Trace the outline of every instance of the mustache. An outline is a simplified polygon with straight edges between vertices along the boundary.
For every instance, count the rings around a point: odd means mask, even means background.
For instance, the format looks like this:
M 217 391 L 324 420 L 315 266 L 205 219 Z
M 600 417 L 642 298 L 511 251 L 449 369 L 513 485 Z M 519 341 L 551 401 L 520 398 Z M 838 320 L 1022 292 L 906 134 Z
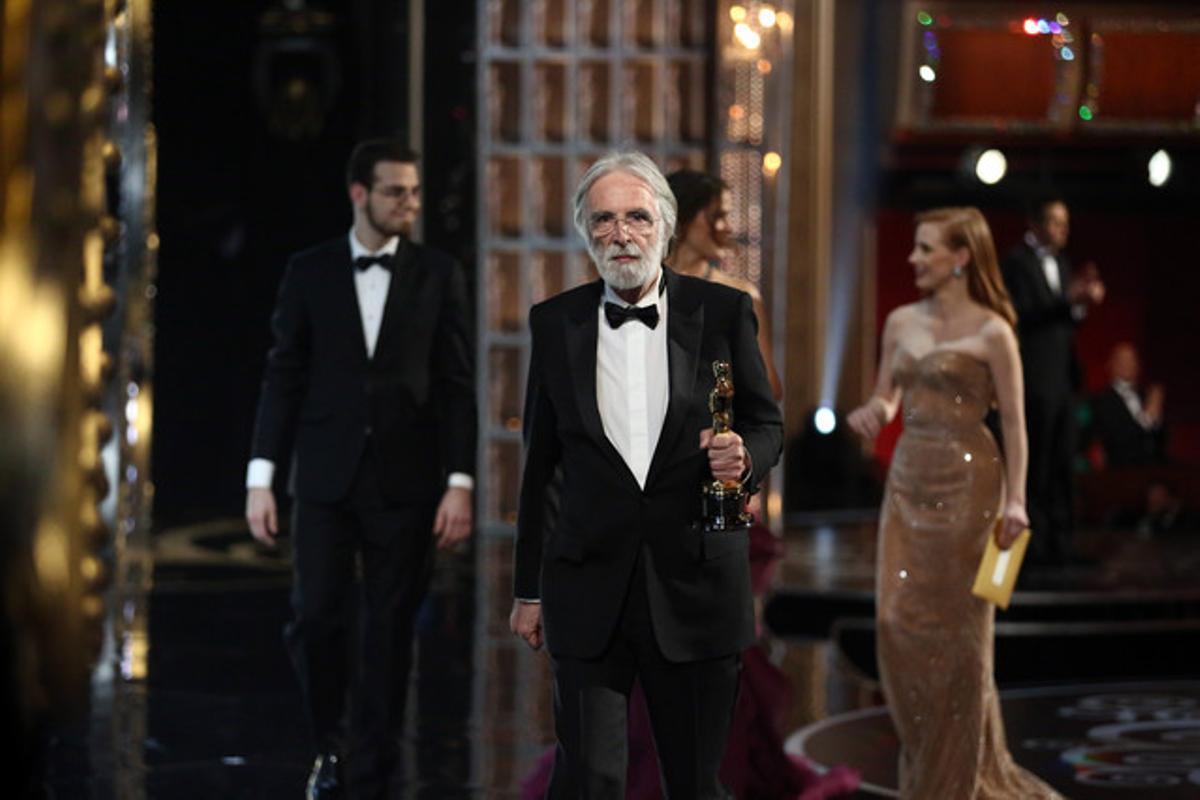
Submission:
M 641 258 L 646 255 L 639 246 L 631 242 L 624 244 L 611 243 L 605 247 L 601 255 L 606 259 L 611 259 L 622 256 L 635 256 Z

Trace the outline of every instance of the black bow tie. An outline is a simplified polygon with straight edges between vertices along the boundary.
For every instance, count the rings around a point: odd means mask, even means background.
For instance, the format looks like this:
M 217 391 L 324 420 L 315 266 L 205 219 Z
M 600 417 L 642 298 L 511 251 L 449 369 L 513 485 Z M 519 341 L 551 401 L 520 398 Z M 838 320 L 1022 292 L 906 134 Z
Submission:
M 395 259 L 394 255 L 385 253 L 373 256 L 361 256 L 354 259 L 354 266 L 356 270 L 360 272 L 368 269 L 372 266 L 378 265 L 386 270 L 392 270 Z
M 651 329 L 655 329 L 659 321 L 659 311 L 657 305 L 639 306 L 622 306 L 612 302 L 605 302 L 604 311 L 607 322 L 614 329 L 618 328 L 625 322 L 631 319 L 638 319 Z

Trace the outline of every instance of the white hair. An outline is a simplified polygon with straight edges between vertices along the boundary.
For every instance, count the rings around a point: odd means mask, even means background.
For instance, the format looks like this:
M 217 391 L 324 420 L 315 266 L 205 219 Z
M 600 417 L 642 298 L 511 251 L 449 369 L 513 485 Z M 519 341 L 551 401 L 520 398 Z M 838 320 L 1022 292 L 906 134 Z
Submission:
M 674 233 L 677 216 L 677 204 L 673 193 L 667 181 L 653 160 L 643 153 L 635 151 L 613 152 L 601 158 L 592 165 L 582 177 L 574 197 L 574 224 L 577 231 L 590 248 L 592 243 L 589 227 L 587 200 L 588 193 L 597 180 L 613 172 L 623 172 L 638 178 L 648 185 L 656 199 L 659 211 L 660 241 L 665 243 L 670 241 Z

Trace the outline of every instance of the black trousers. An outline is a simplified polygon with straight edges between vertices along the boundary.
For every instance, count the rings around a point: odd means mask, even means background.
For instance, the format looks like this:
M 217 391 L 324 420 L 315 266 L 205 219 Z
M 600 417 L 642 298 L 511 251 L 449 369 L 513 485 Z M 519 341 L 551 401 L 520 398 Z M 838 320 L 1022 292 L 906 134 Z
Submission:
M 1027 481 L 1027 504 L 1033 536 L 1031 540 L 1032 560 L 1045 564 L 1061 564 L 1073 555 L 1074 494 L 1073 489 L 1073 463 L 1076 446 L 1076 425 L 1073 393 L 1064 387 L 1061 392 L 1041 395 L 1028 395 L 1026 399 L 1026 419 L 1029 447 L 1029 463 Z
M 678 663 L 665 660 L 656 643 L 646 595 L 645 561 L 639 558 L 613 641 L 601 657 L 590 660 L 553 657 L 555 726 L 558 741 L 554 769 L 547 797 L 556 800 L 580 798 L 624 800 L 628 756 L 627 725 L 628 700 L 635 678 L 641 683 L 647 701 L 665 795 L 676 800 L 705 800 L 731 797 L 718 780 L 739 684 L 740 653 L 705 661 Z
M 293 511 L 294 580 L 292 598 L 294 619 L 285 629 L 285 639 L 299 680 L 317 750 L 349 752 L 350 781 L 363 786 L 355 796 L 369 796 L 381 792 L 399 748 L 411 662 L 414 618 L 429 584 L 433 561 L 432 526 L 436 507 L 433 503 L 397 506 L 384 502 L 371 458 L 365 455 L 347 499 L 331 504 L 295 501 Z M 356 586 L 356 561 L 362 582 Z

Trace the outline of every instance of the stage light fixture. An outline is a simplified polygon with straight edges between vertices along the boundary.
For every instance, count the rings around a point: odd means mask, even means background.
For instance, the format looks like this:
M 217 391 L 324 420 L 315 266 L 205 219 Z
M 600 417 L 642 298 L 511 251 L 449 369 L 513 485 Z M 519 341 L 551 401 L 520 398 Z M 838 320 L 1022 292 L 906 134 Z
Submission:
M 1172 174 L 1173 164 L 1170 156 L 1164 149 L 1159 149 L 1150 158 L 1147 165 L 1149 182 L 1152 186 L 1161 187 L 1168 182 Z
M 994 185 L 998 183 L 1005 177 L 1007 170 L 1007 159 L 999 149 L 988 149 L 980 153 L 976 160 L 974 168 L 975 174 L 979 181 L 987 185 Z
M 929 65 L 922 65 L 919 69 L 919 75 L 922 80 L 928 83 L 933 83 L 936 79 L 936 73 L 933 67 Z
M 821 406 L 814 414 L 814 424 L 818 432 L 824 435 L 832 433 L 836 428 L 836 416 L 833 410 L 827 406 Z

